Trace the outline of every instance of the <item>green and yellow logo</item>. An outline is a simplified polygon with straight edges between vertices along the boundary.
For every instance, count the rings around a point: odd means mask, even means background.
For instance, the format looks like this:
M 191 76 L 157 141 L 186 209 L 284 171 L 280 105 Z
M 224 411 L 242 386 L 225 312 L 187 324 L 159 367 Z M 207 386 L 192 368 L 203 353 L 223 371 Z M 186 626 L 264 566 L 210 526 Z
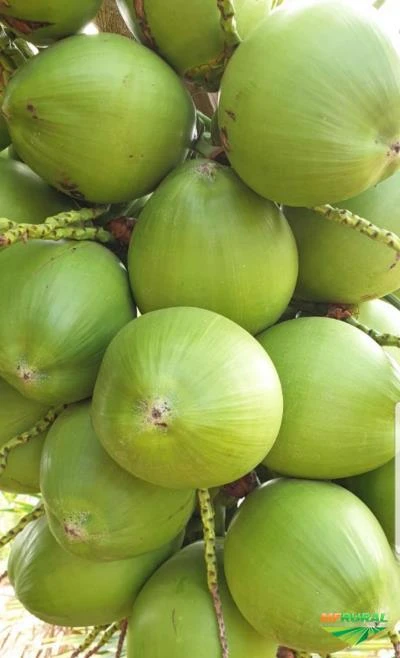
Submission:
M 385 613 L 371 613 L 364 612 L 360 613 L 322 613 L 320 620 L 322 628 L 332 635 L 343 641 L 346 646 L 352 646 L 357 645 L 387 630 L 388 626 L 388 619 Z

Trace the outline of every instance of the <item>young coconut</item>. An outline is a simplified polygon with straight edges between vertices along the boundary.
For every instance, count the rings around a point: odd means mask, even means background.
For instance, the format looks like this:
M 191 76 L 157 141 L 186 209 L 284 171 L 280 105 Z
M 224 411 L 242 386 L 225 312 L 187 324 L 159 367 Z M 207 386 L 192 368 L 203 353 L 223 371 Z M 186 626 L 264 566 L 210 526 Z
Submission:
M 381 297 L 397 289 L 400 285 L 400 265 L 398 255 L 386 245 L 373 241 L 351 229 L 329 221 L 311 209 L 285 207 L 284 212 L 294 233 L 299 251 L 299 275 L 295 295 L 299 299 L 324 302 L 356 304 L 377 297 Z M 336 203 L 335 207 L 346 209 L 379 227 L 400 235 L 400 171 L 383 182 L 354 198 Z
M 0 319 L 0 375 L 26 397 L 49 406 L 81 400 L 91 395 L 101 360 L 107 345 L 113 337 L 134 315 L 127 274 L 116 257 L 101 245 L 88 242 L 59 242 L 34 241 L 14 245 L 0 254 L 0 294 L 2 301 L 2 313 Z
M 219 119 L 221 137 L 231 164 L 245 183 L 261 195 L 280 203 L 307 207 L 353 197 L 395 172 L 400 165 L 400 53 L 395 32 L 391 33 L 377 11 L 354 0 L 305 0 L 283 5 L 249 35 L 233 55 L 222 80 Z
M 128 658 L 188 658 L 220 658 L 221 652 L 218 635 L 218 629 L 204 571 L 204 546 L 201 541 L 186 547 L 177 553 L 160 567 L 145 585 L 134 605 L 128 628 Z M 277 646 L 274 642 L 259 635 L 241 615 L 230 595 L 223 573 L 223 542 L 220 540 L 217 551 L 220 570 L 219 585 L 226 626 L 230 658 L 275 658 Z
M 391 545 L 395 546 L 395 460 L 393 459 L 382 467 L 361 475 L 341 481 L 341 484 L 358 496 L 373 512 L 380 523 Z
M 15 33 L 30 42 L 40 46 L 44 46 L 64 37 L 74 34 L 90 22 L 96 15 L 102 3 L 102 0 L 70 0 L 66 2 L 42 0 L 0 0 L 0 21 L 11 28 Z
M 181 543 L 181 537 L 154 551 L 126 560 L 107 562 L 94 562 L 75 556 L 61 548 L 49 530 L 45 516 L 29 524 L 17 537 L 12 546 L 8 566 L 8 574 L 17 598 L 29 612 L 47 623 L 63 626 L 87 626 L 108 624 L 125 618 L 130 612 L 134 601 L 142 586 L 159 565 L 178 549 Z
M 342 649 L 357 642 L 365 628 L 356 634 L 354 626 L 341 636 L 335 636 L 334 629 L 324 622 L 324 614 L 334 612 L 369 613 L 384 617 L 381 634 L 387 634 L 398 620 L 400 613 L 400 580 L 395 558 L 380 525 L 372 513 L 356 496 L 335 484 L 310 481 L 280 479 L 266 484 L 251 494 L 241 506 L 228 531 L 225 543 L 224 567 L 228 585 L 234 601 L 245 618 L 258 632 L 274 639 L 276 643 L 298 650 L 325 655 Z
M 117 4 L 127 25 L 137 39 L 154 50 L 170 63 L 180 76 L 210 91 L 217 91 L 227 62 L 235 46 L 244 38 L 269 14 L 272 6 L 272 0 L 193 0 L 171 0 L 167 3 L 163 0 L 117 0 Z
M 92 412 L 95 431 L 107 452 L 124 468 L 138 477 L 158 485 L 174 488 L 208 488 L 236 480 L 251 471 L 265 456 L 272 447 L 280 427 L 283 403 L 279 378 L 269 357 L 253 337 L 231 321 L 208 310 L 186 307 L 154 311 L 131 322 L 118 334 L 107 349 L 95 387 Z
M 229 318 L 254 334 L 276 322 L 287 306 L 292 296 L 298 273 L 297 251 L 293 236 L 283 215 L 274 204 L 260 197 L 247 188 L 230 168 L 205 160 L 191 160 L 172 172 L 156 191 L 146 205 L 132 236 L 128 260 L 128 268 L 134 297 L 142 313 L 162 308 L 180 306 L 192 306 L 209 309 Z
M 45 504 L 50 529 L 61 546 L 72 553 L 88 559 L 99 560 L 117 560 L 132 557 L 161 547 L 183 530 L 193 511 L 195 493 L 191 490 L 176 490 L 157 487 L 135 477 L 119 467 L 108 455 L 102 447 L 93 430 L 90 415 L 90 403 L 86 402 L 66 410 L 58 419 L 50 430 L 46 441 L 41 464 L 41 490 Z
M 371 338 L 359 330 L 343 322 L 329 318 L 311 317 L 286 321 L 262 333 L 258 339 L 273 361 L 281 380 L 285 403 L 282 423 L 277 440 L 263 462 L 272 470 L 288 476 L 320 479 L 342 478 L 367 472 L 388 462 L 395 455 L 395 408 L 400 398 L 400 369 Z
M 5 470 L 0 475 L 0 489 L 17 493 L 37 493 L 40 489 L 39 479 L 40 475 L 40 461 L 45 438 L 45 434 L 41 434 L 25 444 L 17 447 L 9 453 Z M 2 379 L 0 379 L 0 449 L 14 437 L 28 430 L 47 413 L 49 407 L 26 398 Z
M 50 187 L 25 164 L 8 158 L 0 160 L 0 217 L 17 222 L 29 222 L 35 224 L 43 222 L 46 218 L 77 207 L 76 202 Z
M 13 77 L 6 90 L 2 111 L 7 121 L 13 142 L 24 161 L 50 184 L 74 198 L 96 203 L 117 203 L 138 198 L 151 192 L 172 168 L 184 159 L 191 140 L 195 121 L 194 107 L 189 95 L 176 75 L 159 57 L 146 48 L 120 35 L 105 33 L 92 36 L 82 35 L 66 39 L 52 46 L 30 61 Z

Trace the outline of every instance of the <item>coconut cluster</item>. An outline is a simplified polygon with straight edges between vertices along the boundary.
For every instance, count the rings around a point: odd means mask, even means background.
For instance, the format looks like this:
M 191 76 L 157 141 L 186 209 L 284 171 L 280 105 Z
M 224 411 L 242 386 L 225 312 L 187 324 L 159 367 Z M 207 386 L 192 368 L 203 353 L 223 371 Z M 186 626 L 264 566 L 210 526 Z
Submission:
M 0 543 L 13 539 L 7 573 L 21 604 L 42 621 L 68 627 L 93 627 L 82 652 L 104 631 L 99 647 L 121 628 L 116 657 L 121 658 L 126 633 L 128 658 L 267 658 L 292 652 L 328 654 L 392 632 L 400 617 L 400 572 L 395 552 L 395 415 L 400 396 L 400 147 L 400 38 L 369 0 L 116 0 L 132 38 L 112 33 L 79 33 L 98 11 L 100 0 L 49 3 L 43 0 L 0 0 L 0 148 L 0 216 L 0 490 L 37 496 L 38 504 Z M 200 93 L 219 91 L 213 117 L 195 107 Z

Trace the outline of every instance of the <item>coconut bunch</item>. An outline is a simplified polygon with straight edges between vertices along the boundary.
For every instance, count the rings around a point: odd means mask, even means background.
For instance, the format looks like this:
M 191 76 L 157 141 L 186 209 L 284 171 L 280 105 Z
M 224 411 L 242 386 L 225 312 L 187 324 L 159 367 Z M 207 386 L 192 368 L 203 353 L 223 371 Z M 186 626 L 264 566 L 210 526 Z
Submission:
M 52 625 L 94 627 L 73 655 L 99 652 L 116 632 L 121 633 L 116 656 L 121 656 L 126 636 L 128 658 L 264 658 L 285 652 L 327 654 L 391 633 L 400 618 L 400 572 L 395 554 L 395 417 L 400 391 L 400 38 L 369 0 L 343 0 L 116 0 L 132 38 L 113 33 L 81 34 L 101 3 L 0 0 L 0 59 L 1 147 L 9 146 L 0 159 L 0 490 L 38 495 L 39 505 L 0 541 L 1 546 L 12 540 L 8 574 L 18 599 L 32 614 Z M 218 109 L 212 117 L 196 109 L 198 93 L 218 92 Z

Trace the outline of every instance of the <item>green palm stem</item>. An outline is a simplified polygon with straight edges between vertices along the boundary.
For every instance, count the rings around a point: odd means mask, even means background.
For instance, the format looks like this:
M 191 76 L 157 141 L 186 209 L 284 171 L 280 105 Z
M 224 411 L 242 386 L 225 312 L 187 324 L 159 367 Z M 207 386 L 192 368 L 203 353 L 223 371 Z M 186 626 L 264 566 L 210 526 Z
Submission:
M 394 233 L 385 229 L 382 229 L 365 219 L 355 214 L 348 210 L 334 207 L 328 204 L 312 207 L 313 211 L 319 214 L 328 220 L 355 230 L 373 240 L 389 247 L 394 250 L 397 254 L 400 254 L 400 238 Z
M 194 143 L 192 147 L 192 150 L 196 157 L 200 157 L 205 158 L 210 160 L 214 160 L 224 153 L 224 147 L 214 144 L 211 133 L 206 131 L 204 131 L 200 136 Z
M 233 0 L 217 0 L 217 4 L 220 14 L 220 24 L 224 33 L 225 43 L 225 48 L 227 51 L 232 53 L 235 48 L 241 43 L 241 39 L 237 29 L 236 16 Z
M 43 503 L 40 502 L 32 511 L 22 517 L 16 525 L 10 530 L 2 536 L 0 538 L 0 549 L 15 539 L 20 532 L 31 522 L 43 516 L 45 512 L 44 508 Z
M 4 67 L 10 75 L 16 71 L 21 66 L 30 58 L 35 54 L 33 50 L 22 38 L 14 38 L 13 32 L 0 26 L 0 65 Z
M 210 132 L 211 128 L 211 118 L 202 112 L 200 110 L 196 109 L 196 116 L 199 123 L 203 126 L 206 131 Z
M 386 0 L 375 0 L 375 2 L 373 4 L 374 7 L 379 10 L 386 2 Z
M 45 416 L 41 419 L 30 429 L 15 436 L 1 447 L 0 452 L 0 475 L 2 475 L 6 469 L 10 452 L 14 449 L 27 443 L 47 430 L 54 422 L 59 415 L 63 412 L 67 405 L 60 405 L 49 410 Z
M 100 626 L 95 626 L 87 635 L 84 640 L 72 654 L 70 658 L 78 658 L 83 651 L 90 648 L 93 643 L 97 638 L 101 632 L 106 630 L 111 625 L 104 625 Z
M 372 338 L 375 342 L 381 346 L 396 347 L 400 348 L 400 337 L 391 334 L 385 333 L 381 333 L 359 322 L 354 316 L 350 316 L 345 319 L 345 322 L 355 327 Z
M 81 239 L 98 240 L 105 243 L 113 238 L 110 234 L 100 227 L 85 226 L 85 222 L 92 222 L 107 211 L 107 207 L 99 207 L 97 208 L 83 208 L 79 210 L 73 210 L 48 217 L 41 224 L 19 223 L 13 221 L 6 218 L 0 218 L 0 247 L 7 247 L 19 241 L 25 241 L 31 239 L 51 239 L 55 240 L 66 239 Z M 86 229 L 93 229 L 87 232 Z
M 115 658 L 121 658 L 125 641 L 127 633 L 128 627 L 128 620 L 126 619 L 120 623 L 120 634 L 117 646 L 116 655 L 115 653 Z
M 66 227 L 77 224 L 95 220 L 99 217 L 105 214 L 108 210 L 108 206 L 101 206 L 93 208 L 82 208 L 78 210 L 74 210 L 58 213 L 57 215 L 49 217 L 44 220 L 45 224 L 50 226 L 55 229 Z
M 17 224 L 12 228 L 7 230 L 0 235 L 0 248 L 6 248 L 18 242 L 25 242 L 31 240 L 50 240 L 55 241 L 66 240 L 85 241 L 83 240 L 94 241 L 106 244 L 114 241 L 114 235 L 102 227 L 84 226 L 86 225 L 76 225 L 63 228 L 53 228 L 49 225 L 45 224 Z
M 229 658 L 229 649 L 227 639 L 225 623 L 219 591 L 218 578 L 218 570 L 216 552 L 216 546 L 215 519 L 213 505 L 211 499 L 209 489 L 198 489 L 198 497 L 203 528 L 205 549 L 205 558 L 207 573 L 207 582 L 209 591 L 211 595 L 218 625 L 219 635 L 219 640 L 221 648 L 221 654 L 222 658 Z
M 394 306 L 396 308 L 399 310 L 400 310 L 400 298 L 398 297 L 394 294 L 388 294 L 390 295 L 386 295 L 384 299 Z
M 84 658 L 90 658 L 100 652 L 101 649 L 108 644 L 111 639 L 120 628 L 120 622 L 116 622 L 109 626 L 103 633 L 99 641 L 96 646 L 91 649 L 85 654 Z

